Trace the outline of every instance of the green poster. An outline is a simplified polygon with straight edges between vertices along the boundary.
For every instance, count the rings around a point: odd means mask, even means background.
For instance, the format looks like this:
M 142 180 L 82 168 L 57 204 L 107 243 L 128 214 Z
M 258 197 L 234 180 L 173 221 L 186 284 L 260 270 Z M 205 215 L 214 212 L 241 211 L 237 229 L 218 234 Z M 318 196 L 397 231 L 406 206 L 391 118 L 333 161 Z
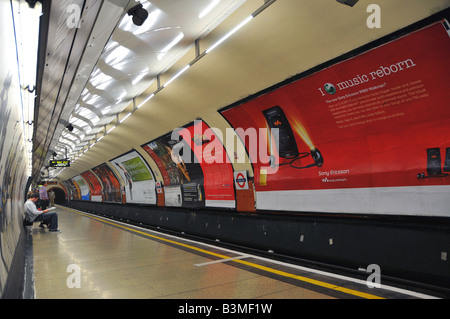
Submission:
M 142 160 L 138 157 L 136 157 L 129 160 L 122 162 L 122 164 L 125 168 L 127 172 L 131 175 L 133 182 L 152 180 L 152 176 Z

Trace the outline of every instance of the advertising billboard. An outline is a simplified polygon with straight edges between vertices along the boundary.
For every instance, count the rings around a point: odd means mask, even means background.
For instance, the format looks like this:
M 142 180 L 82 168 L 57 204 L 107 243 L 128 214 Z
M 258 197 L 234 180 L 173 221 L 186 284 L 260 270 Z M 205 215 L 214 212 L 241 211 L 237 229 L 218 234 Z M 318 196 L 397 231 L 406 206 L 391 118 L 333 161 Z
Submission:
M 202 120 L 196 120 L 195 122 L 178 129 L 142 146 L 145 151 L 150 155 L 160 169 L 163 179 L 166 206 L 201 207 L 211 207 L 234 208 L 235 202 L 233 170 L 222 143 L 211 128 Z
M 122 203 L 121 188 L 120 183 L 115 174 L 107 164 L 104 163 L 92 169 L 93 173 L 95 173 L 98 178 L 102 183 L 103 199 L 104 202 Z
M 222 110 L 221 113 L 236 131 L 244 143 L 254 168 L 257 208 L 275 210 L 326 212 L 428 215 L 439 216 L 450 216 L 450 185 L 450 108 L 448 104 L 450 93 L 444 80 L 450 73 L 450 37 L 442 23 L 436 23 L 298 80 L 289 83 L 234 107 Z M 264 163 L 250 153 L 251 143 L 259 143 L 262 138 L 268 140 L 267 147 L 263 152 L 270 160 Z M 256 142 L 246 139 L 244 133 L 251 129 L 261 131 Z
M 182 136 L 184 141 L 193 152 L 201 167 L 203 174 L 203 185 L 205 197 L 205 206 L 212 207 L 235 208 L 235 203 L 234 180 L 233 169 L 222 142 L 216 134 L 223 134 L 221 131 L 211 129 L 203 120 L 197 120 L 192 124 L 187 126 L 177 132 Z
M 87 171 L 81 174 L 81 175 L 89 186 L 90 190 L 91 198 L 90 200 L 96 202 L 102 202 L 102 186 L 97 178 L 94 173 L 90 171 Z
M 66 181 L 71 191 L 72 197 L 71 199 L 76 200 L 81 200 L 81 194 L 79 186 L 75 182 L 73 178 Z
M 157 165 L 163 177 L 163 183 L 166 206 L 185 207 L 204 207 L 203 174 L 202 170 L 194 154 L 186 142 L 178 132 L 178 130 L 163 136 L 141 147 L 150 155 Z M 180 154 L 181 149 L 186 153 Z
M 126 203 L 131 203 L 154 204 L 156 205 L 157 201 L 155 183 L 155 179 L 151 170 L 140 155 L 135 150 L 112 160 L 110 162 L 116 169 L 118 171 L 125 183 Z
M 78 187 L 80 194 L 80 199 L 83 200 L 89 201 L 90 199 L 90 190 L 89 186 L 86 182 L 82 176 L 75 176 L 74 178 L 73 176 L 73 181 Z

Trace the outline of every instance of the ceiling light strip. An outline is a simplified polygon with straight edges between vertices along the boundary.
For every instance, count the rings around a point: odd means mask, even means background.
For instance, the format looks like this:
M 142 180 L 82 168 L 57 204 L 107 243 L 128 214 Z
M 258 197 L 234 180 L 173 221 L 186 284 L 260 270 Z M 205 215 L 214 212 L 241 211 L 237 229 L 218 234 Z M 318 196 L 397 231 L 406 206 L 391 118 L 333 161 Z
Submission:
M 161 87 L 164 88 L 166 87 L 182 74 L 188 69 L 190 68 L 190 65 L 188 65 L 186 66 L 170 79 Z
M 251 15 L 248 17 L 239 24 L 224 36 L 215 43 L 209 48 L 205 51 L 206 53 L 207 54 L 211 52 L 213 50 L 219 45 L 235 33 L 244 26 L 251 20 L 253 19 L 253 16 Z
M 141 107 L 147 102 L 155 96 L 155 93 L 153 93 L 149 96 L 137 106 L 137 110 L 138 109 Z
M 130 113 L 129 113 L 123 118 L 118 122 L 121 123 L 127 119 L 132 113 L 131 111 Z
M 108 134 L 112 131 L 118 126 L 116 125 L 112 127 L 105 133 Z
M 199 14 L 198 18 L 201 19 L 210 13 L 211 10 L 219 4 L 220 0 L 214 0 Z

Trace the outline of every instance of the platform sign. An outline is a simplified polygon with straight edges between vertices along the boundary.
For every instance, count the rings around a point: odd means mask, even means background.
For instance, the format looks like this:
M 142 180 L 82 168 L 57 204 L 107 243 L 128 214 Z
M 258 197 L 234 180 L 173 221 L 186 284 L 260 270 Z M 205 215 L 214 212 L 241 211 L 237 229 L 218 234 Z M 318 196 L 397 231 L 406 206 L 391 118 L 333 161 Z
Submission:
M 236 171 L 238 172 L 234 172 L 234 177 L 236 190 L 246 190 L 249 188 L 248 184 L 247 171 Z
M 52 167 L 70 167 L 70 160 L 50 160 L 49 166 Z
M 156 189 L 158 194 L 162 194 L 163 193 L 163 189 L 162 182 L 156 182 Z

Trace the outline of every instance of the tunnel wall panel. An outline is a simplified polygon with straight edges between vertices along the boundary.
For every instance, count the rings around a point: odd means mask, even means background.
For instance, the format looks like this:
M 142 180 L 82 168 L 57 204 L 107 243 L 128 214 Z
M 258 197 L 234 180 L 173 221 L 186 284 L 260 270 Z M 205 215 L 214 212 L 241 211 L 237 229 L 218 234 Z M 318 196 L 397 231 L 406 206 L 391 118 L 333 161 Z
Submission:
M 23 266 L 23 250 L 15 248 L 22 247 L 25 236 L 22 236 L 23 206 L 25 199 L 25 190 L 27 182 L 27 156 L 24 135 L 24 124 L 21 112 L 22 106 L 22 94 L 27 91 L 21 90 L 18 74 L 18 63 L 16 53 L 16 47 L 12 17 L 12 10 L 10 2 L 0 1 L 0 39 L 1 43 L 0 58 L 0 167 L 0 290 L 0 297 L 22 295 L 23 284 L 15 282 L 24 271 Z M 13 277 L 9 276 L 13 273 Z

